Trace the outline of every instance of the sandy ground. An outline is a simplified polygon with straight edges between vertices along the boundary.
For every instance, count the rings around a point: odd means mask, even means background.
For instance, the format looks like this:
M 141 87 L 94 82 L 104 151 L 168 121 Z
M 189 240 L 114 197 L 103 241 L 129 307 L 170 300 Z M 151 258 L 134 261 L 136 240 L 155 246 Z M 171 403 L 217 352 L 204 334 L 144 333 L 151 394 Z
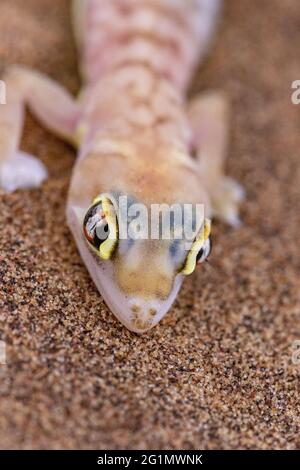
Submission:
M 210 56 L 194 80 L 191 93 L 210 88 L 222 88 L 232 100 L 232 136 L 227 171 L 246 187 L 247 198 L 242 211 L 244 226 L 235 231 L 219 223 L 214 225 L 214 250 L 210 263 L 188 279 L 171 313 L 150 333 L 141 337 L 130 333 L 118 323 L 103 302 L 83 266 L 65 222 L 64 208 L 74 154 L 70 148 L 42 129 L 31 116 L 27 117 L 22 148 L 39 156 L 49 166 L 50 178 L 40 190 L 0 194 L 0 267 L 1 337 L 7 341 L 7 365 L 0 366 L 0 448 L 264 448 L 299 448 L 299 384 L 300 366 L 292 362 L 294 340 L 300 340 L 299 276 L 300 272 L 299 231 L 300 187 L 300 108 L 291 104 L 291 82 L 300 78 L 300 0 L 231 0 L 226 2 L 223 22 Z M 0 64 L 21 63 L 50 74 L 74 93 L 78 90 L 79 82 L 67 0 L 0 0 Z

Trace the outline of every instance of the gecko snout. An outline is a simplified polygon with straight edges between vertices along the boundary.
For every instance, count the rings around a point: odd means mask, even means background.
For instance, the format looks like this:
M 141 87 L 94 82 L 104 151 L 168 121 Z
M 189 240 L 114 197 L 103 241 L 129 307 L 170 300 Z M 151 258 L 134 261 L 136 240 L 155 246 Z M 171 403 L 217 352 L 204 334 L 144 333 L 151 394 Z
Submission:
M 157 300 L 146 300 L 142 298 L 134 298 L 129 302 L 130 310 L 130 321 L 133 330 L 137 332 L 141 332 L 146 331 L 156 324 L 159 320 L 160 307 Z

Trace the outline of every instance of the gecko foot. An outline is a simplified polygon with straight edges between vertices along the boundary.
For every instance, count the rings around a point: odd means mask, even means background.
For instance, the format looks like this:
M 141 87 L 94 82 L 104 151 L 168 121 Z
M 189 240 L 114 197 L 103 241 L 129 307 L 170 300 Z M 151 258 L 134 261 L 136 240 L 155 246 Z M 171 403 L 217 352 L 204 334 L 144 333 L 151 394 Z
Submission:
M 237 182 L 233 179 L 229 177 L 224 177 L 219 185 L 215 188 L 213 193 L 211 197 L 212 201 L 213 213 L 214 216 L 234 227 L 237 227 L 241 225 L 241 222 L 239 216 L 239 206 L 241 202 L 245 196 L 245 192 L 242 186 Z
M 20 151 L 14 157 L 3 163 L 0 169 L 0 188 L 1 188 L 8 192 L 12 192 L 18 189 L 27 189 L 39 187 L 47 177 L 48 173 L 46 168 L 43 163 L 36 158 L 30 155 Z

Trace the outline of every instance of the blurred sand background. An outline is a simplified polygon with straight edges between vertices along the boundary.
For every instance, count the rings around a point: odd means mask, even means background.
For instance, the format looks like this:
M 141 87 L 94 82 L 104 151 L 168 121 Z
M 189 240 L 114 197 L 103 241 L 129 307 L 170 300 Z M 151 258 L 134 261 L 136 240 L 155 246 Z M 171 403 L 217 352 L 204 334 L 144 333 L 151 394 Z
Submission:
M 210 88 L 222 88 L 232 100 L 232 134 L 227 170 L 246 187 L 247 198 L 242 211 L 244 226 L 236 232 L 220 223 L 214 223 L 214 249 L 210 262 L 187 280 L 171 313 L 150 333 L 140 337 L 127 331 L 107 309 L 83 266 L 65 222 L 65 202 L 74 155 L 72 149 L 42 129 L 31 116 L 27 116 L 22 148 L 39 156 L 49 168 L 50 178 L 41 189 L 6 195 L 0 192 L 0 305 L 1 337 L 7 341 L 7 365 L 0 368 L 0 448 L 157 448 L 214 449 L 219 448 L 300 449 L 299 425 L 300 403 L 299 387 L 300 367 L 292 363 L 293 342 L 300 339 L 300 261 L 299 238 L 300 224 L 300 108 L 291 104 L 291 82 L 300 78 L 300 0 L 227 0 L 221 25 L 209 58 L 198 71 L 191 88 L 191 94 Z M 0 74 L 6 64 L 17 63 L 33 67 L 48 74 L 75 93 L 80 87 L 69 13 L 69 0 L 0 0 Z

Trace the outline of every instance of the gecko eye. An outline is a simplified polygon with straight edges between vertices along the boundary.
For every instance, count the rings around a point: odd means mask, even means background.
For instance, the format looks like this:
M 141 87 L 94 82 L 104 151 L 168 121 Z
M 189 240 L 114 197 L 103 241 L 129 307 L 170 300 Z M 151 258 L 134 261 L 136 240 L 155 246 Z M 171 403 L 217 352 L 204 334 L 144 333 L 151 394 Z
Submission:
M 207 259 L 211 252 L 212 246 L 211 236 L 209 236 L 209 238 L 205 241 L 203 246 L 199 251 L 196 257 L 196 264 L 200 264 L 207 260 Z
M 105 196 L 100 196 L 94 200 L 93 204 L 88 210 L 85 216 L 83 224 L 83 231 L 90 248 L 100 257 L 105 260 L 110 258 L 112 255 L 116 246 L 118 237 L 118 230 L 116 212 L 111 200 Z
M 190 250 L 186 259 L 185 265 L 181 271 L 182 274 L 187 275 L 191 274 L 195 269 L 196 265 L 204 262 L 208 257 L 211 251 L 212 246 L 211 237 L 211 224 L 209 220 L 205 219 L 204 223 L 199 233 Z

